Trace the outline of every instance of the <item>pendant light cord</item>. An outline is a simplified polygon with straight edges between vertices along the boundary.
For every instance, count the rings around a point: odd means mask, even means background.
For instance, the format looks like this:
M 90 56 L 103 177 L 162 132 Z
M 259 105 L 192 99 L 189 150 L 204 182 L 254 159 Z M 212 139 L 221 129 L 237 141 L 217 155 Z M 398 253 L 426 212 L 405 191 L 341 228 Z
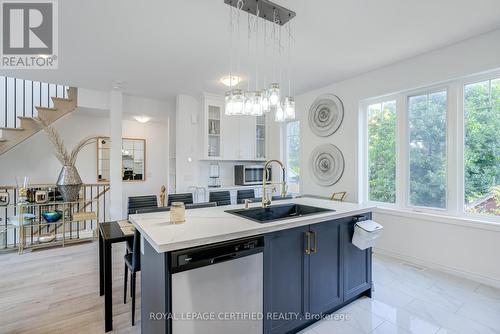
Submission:
M 230 19 L 229 23 L 230 37 L 230 69 L 229 73 L 230 83 L 230 89 L 233 85 L 232 86 L 233 76 L 233 33 L 234 29 L 233 20 L 233 7 L 229 5 L 229 13 Z
M 258 67 L 259 55 L 258 51 L 259 29 L 259 19 L 260 13 L 258 0 L 256 6 L 256 11 L 255 32 L 255 81 L 255 90 L 257 93 L 258 89 Z
M 237 72 L 240 73 L 241 57 L 241 51 L 240 26 L 240 15 L 242 8 L 244 4 L 242 0 L 238 0 L 237 5 L 237 10 L 238 8 L 237 15 L 237 22 L 238 36 L 237 41 L 238 39 L 238 51 L 237 68 Z M 242 80 L 238 80 L 238 84 L 237 86 L 239 90 L 240 88 L 240 81 Z
M 287 51 L 288 63 L 288 79 L 289 93 L 289 97 L 293 96 L 291 94 L 291 44 L 292 40 L 291 29 L 291 22 L 288 22 L 287 29 L 288 27 L 288 47 Z

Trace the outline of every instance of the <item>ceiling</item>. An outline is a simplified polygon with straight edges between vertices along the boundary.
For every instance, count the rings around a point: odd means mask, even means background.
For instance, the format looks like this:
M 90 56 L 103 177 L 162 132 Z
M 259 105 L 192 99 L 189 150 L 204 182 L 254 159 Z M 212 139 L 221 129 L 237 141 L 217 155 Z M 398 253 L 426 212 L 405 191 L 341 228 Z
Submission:
M 143 1 L 121 0 L 59 0 L 59 70 L 19 70 L 0 73 L 12 76 L 102 90 L 110 90 L 116 81 L 124 81 L 123 89 L 127 94 L 162 99 L 171 98 L 179 93 L 196 94 L 203 92 L 223 93 L 225 89 L 217 80 L 229 71 L 229 35 L 228 31 L 229 9 L 221 0 L 153 0 Z M 295 44 L 291 59 L 293 79 L 292 94 L 296 95 L 319 87 L 496 29 L 500 27 L 500 0 L 418 0 L 277 0 L 278 3 L 295 11 L 297 15 L 291 23 Z M 242 74 L 254 71 L 242 64 Z M 245 47 L 242 52 L 244 59 L 247 55 Z

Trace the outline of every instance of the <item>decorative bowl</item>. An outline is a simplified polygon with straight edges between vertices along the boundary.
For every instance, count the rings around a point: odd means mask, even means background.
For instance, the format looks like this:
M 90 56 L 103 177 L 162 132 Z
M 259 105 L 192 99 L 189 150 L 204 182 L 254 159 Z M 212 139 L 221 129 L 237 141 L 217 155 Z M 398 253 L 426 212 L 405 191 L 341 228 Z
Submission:
M 51 223 L 59 221 L 62 217 L 62 212 L 57 210 L 53 210 L 55 211 L 46 211 L 42 213 L 43 218 L 49 223 Z
M 53 234 L 44 234 L 46 235 L 41 235 L 39 238 L 39 242 L 42 243 L 47 243 L 53 241 L 55 239 L 55 235 Z
M 26 214 L 23 214 L 24 219 L 23 220 L 23 225 L 29 225 L 31 222 L 36 216 L 34 214 L 28 213 L 24 213 Z M 19 220 L 19 215 L 15 215 L 17 216 L 8 217 L 8 219 L 9 223 L 15 225 L 15 226 L 19 226 L 20 225 Z

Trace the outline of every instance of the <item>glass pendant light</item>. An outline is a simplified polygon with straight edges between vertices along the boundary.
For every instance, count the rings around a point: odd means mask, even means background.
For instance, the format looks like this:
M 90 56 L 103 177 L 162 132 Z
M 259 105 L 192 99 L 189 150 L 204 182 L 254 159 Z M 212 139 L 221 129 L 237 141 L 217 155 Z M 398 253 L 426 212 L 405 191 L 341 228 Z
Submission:
M 257 91 L 255 92 L 254 93 L 254 101 L 252 110 L 251 115 L 254 116 L 260 116 L 263 114 L 262 105 L 262 97 L 261 92 Z
M 261 101 L 262 111 L 265 113 L 271 112 L 269 100 L 267 93 L 267 89 L 266 91 L 265 89 L 261 91 Z
M 241 89 L 235 89 L 233 90 L 232 91 L 232 115 L 241 115 L 243 114 L 244 104 L 245 101 L 243 93 Z
M 248 91 L 246 92 L 245 93 L 245 100 L 244 104 L 243 115 L 251 115 L 252 113 L 253 108 L 254 104 L 254 92 Z
M 287 97 L 285 98 L 284 109 L 284 116 L 285 120 L 294 120 L 295 118 L 295 102 L 293 98 L 294 97 Z
M 278 122 L 285 122 L 284 111 L 282 107 L 280 102 L 279 101 L 277 107 L 276 105 L 275 117 L 275 121 Z
M 268 94 L 269 96 L 269 103 L 271 107 L 279 106 L 277 105 L 280 104 L 280 98 L 281 100 L 280 93 L 280 85 L 277 83 L 272 83 L 270 86 Z
M 232 91 L 227 91 L 225 94 L 225 115 L 233 115 L 233 106 Z

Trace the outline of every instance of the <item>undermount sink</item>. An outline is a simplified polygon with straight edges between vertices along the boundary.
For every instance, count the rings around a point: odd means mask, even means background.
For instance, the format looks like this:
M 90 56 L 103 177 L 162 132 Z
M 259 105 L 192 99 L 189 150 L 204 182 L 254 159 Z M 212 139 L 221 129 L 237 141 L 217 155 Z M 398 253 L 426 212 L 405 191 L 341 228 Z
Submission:
M 303 216 L 307 216 L 327 212 L 331 212 L 335 210 L 316 207 L 298 204 L 281 204 L 279 205 L 272 205 L 265 208 L 259 207 L 255 208 L 243 209 L 228 210 L 224 212 L 232 214 L 255 221 L 259 223 L 266 223 L 279 220 L 295 218 Z

